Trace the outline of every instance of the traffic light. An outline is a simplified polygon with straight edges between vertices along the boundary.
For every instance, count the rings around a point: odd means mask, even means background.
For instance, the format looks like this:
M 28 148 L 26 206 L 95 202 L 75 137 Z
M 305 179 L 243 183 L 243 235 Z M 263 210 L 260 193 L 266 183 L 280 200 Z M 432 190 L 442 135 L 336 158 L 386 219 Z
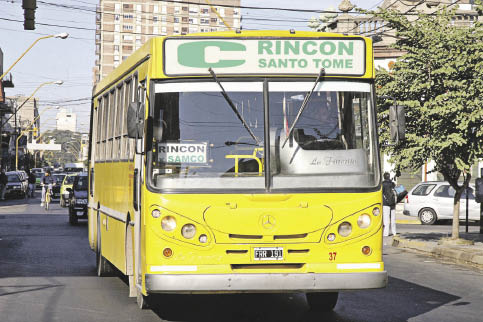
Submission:
M 35 11 L 37 7 L 36 4 L 36 0 L 22 0 L 22 7 L 24 10 L 24 30 L 34 30 L 35 28 Z
M 37 137 L 38 135 L 38 128 L 35 127 L 35 129 L 34 127 L 32 131 L 33 137 Z

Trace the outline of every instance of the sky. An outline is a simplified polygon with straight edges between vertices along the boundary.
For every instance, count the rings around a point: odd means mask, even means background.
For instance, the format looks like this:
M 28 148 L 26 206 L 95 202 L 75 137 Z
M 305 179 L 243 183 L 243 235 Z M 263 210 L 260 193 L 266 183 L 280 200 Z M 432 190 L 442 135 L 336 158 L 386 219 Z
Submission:
M 40 118 L 41 132 L 56 128 L 55 118 L 57 111 L 51 107 L 58 106 L 68 109 L 77 114 L 78 131 L 88 133 L 90 108 L 90 99 L 92 91 L 93 70 L 95 59 L 95 7 L 100 0 L 37 0 L 36 21 L 36 29 L 32 31 L 23 31 L 23 12 L 21 0 L 0 0 L 0 47 L 4 55 L 4 71 L 38 38 L 42 36 L 67 32 L 71 35 L 66 39 L 49 38 L 39 41 L 17 64 L 11 71 L 15 88 L 5 88 L 6 96 L 21 94 L 29 96 L 41 83 L 63 79 L 64 85 L 45 85 L 35 95 L 39 100 L 40 112 L 50 107 Z M 242 9 L 242 28 L 247 29 L 282 29 L 309 30 L 307 23 L 310 18 L 320 15 L 315 12 L 297 12 L 272 10 Z M 263 0 L 241 0 L 242 6 L 322 10 L 332 7 L 336 8 L 342 0 Z M 383 0 L 350 0 L 354 5 L 367 9 L 381 4 Z M 62 5 L 82 7 L 79 11 L 61 7 Z M 212 0 L 211 3 L 221 3 L 223 0 Z

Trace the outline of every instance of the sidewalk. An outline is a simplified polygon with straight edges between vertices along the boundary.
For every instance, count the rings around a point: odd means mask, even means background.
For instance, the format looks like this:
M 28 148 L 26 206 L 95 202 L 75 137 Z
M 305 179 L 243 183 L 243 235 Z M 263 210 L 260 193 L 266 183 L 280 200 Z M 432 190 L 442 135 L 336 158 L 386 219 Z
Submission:
M 456 263 L 476 267 L 483 270 L 483 235 L 476 232 L 464 233 L 460 231 L 460 238 L 473 241 L 474 245 L 454 245 L 440 244 L 440 240 L 448 235 L 444 233 L 433 232 L 423 233 L 408 232 L 406 233 L 402 233 L 392 237 L 392 245 L 394 247 L 406 248 L 426 253 L 429 255 L 448 259 Z
M 393 237 L 384 237 L 394 247 L 406 248 L 426 253 L 429 255 L 445 258 L 459 264 L 469 265 L 483 270 L 483 234 L 479 234 L 479 229 L 474 228 L 468 233 L 460 232 L 460 238 L 473 241 L 474 245 L 450 245 L 440 243 L 441 239 L 450 236 L 449 232 L 433 231 L 437 228 L 430 232 L 423 230 L 424 225 L 417 228 L 419 226 L 413 226 L 414 228 L 406 228 L 407 231 L 401 233 Z M 400 203 L 396 205 L 396 224 L 422 225 L 418 217 L 409 216 L 403 215 L 404 203 Z

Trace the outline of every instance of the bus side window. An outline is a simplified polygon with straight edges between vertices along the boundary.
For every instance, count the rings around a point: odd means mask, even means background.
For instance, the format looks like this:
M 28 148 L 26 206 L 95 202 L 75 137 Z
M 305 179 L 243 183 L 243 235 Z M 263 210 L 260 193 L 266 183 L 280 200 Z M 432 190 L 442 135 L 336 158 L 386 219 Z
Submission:
M 121 159 L 126 160 L 128 160 L 129 155 L 128 151 L 129 147 L 129 140 L 127 136 L 127 108 L 131 100 L 131 80 L 127 80 L 124 85 L 124 95 L 123 106 L 122 119 L 122 123 L 121 136 L 122 134 L 121 143 L 122 147 L 121 148 Z

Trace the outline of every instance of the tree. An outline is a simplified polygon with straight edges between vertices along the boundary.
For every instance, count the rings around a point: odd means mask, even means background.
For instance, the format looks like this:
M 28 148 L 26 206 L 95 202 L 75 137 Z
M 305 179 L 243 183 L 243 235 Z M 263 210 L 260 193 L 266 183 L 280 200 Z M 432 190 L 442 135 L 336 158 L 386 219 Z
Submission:
M 460 197 L 468 185 L 471 178 L 470 168 L 479 158 L 483 158 L 483 31 L 481 21 L 466 27 L 452 25 L 452 19 L 455 15 L 455 11 L 441 8 L 432 14 L 417 13 L 417 18 L 408 19 L 408 16 L 392 10 L 383 10 L 370 13 L 384 19 L 388 27 L 396 30 L 396 42 L 393 47 L 406 53 L 395 62 L 391 70 L 378 69 L 376 78 L 377 94 L 394 96 L 400 105 L 406 105 L 406 140 L 394 146 L 387 146 L 384 151 L 389 153 L 398 170 L 404 168 L 420 168 L 429 158 L 436 162 L 435 170 L 440 172 L 444 178 L 455 190 L 453 216 L 452 239 L 459 239 L 459 219 Z M 392 102 L 378 101 L 378 114 L 382 140 L 387 142 L 388 124 L 388 107 Z M 482 8 L 481 1 L 477 1 L 480 15 Z M 464 182 L 459 182 L 461 176 Z
M 46 136 L 50 136 L 52 141 L 57 144 L 61 144 L 61 151 L 50 151 L 44 155 L 45 157 L 44 159 L 48 165 L 61 166 L 66 163 L 74 162 L 78 162 L 79 151 L 81 147 L 81 134 L 76 132 L 72 132 L 67 130 L 50 130 L 52 131 L 47 131 Z

